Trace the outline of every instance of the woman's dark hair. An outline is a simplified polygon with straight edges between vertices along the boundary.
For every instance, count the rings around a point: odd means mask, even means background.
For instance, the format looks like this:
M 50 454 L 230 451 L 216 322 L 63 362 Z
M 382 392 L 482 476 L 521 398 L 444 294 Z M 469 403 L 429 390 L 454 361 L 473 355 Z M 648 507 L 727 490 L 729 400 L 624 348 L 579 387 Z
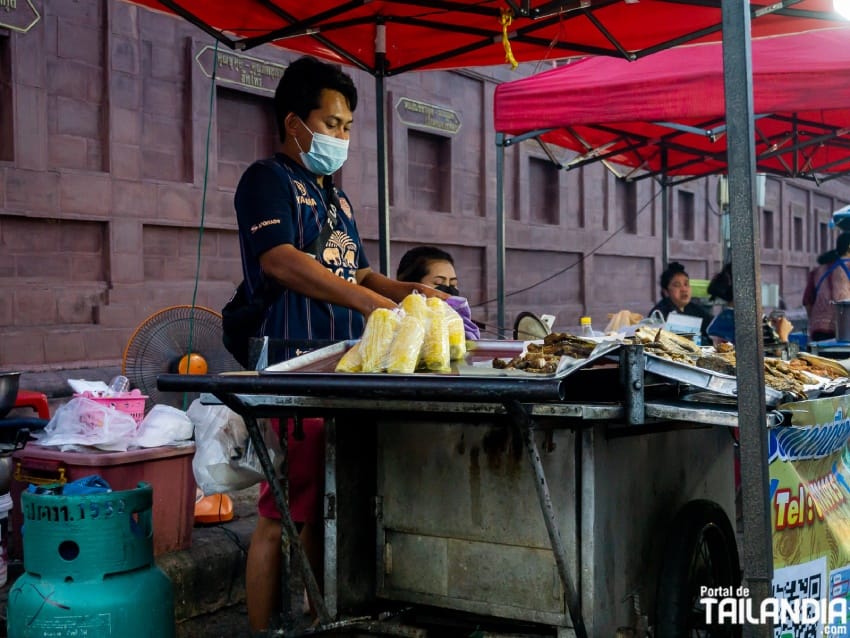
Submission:
M 840 257 L 838 253 L 834 248 L 819 255 L 817 259 L 817 263 L 821 265 L 826 264 L 830 264 L 837 260 Z
M 836 246 L 835 250 L 838 257 L 842 257 L 847 254 L 848 250 L 850 247 L 850 232 L 844 232 L 839 235 L 836 240 Z
M 446 261 L 454 265 L 454 261 L 450 254 L 434 246 L 420 246 L 411 249 L 406 252 L 401 259 L 398 266 L 396 278 L 400 281 L 409 282 L 421 282 L 424 277 L 428 274 L 428 263 L 434 261 Z
M 669 262 L 667 268 L 667 269 L 663 271 L 660 277 L 660 286 L 662 291 L 666 291 L 670 284 L 670 283 L 674 276 L 681 273 L 688 276 L 684 266 L 678 262 Z
M 310 56 L 304 56 L 293 62 L 286 68 L 278 84 L 274 98 L 275 115 L 281 142 L 285 141 L 285 129 L 284 120 L 291 111 L 303 120 L 306 120 L 310 112 L 320 107 L 320 95 L 323 89 L 336 90 L 345 97 L 352 112 L 357 108 L 357 92 L 351 77 L 332 64 L 322 62 Z
M 711 300 L 718 299 L 728 302 L 733 301 L 732 272 L 732 267 L 731 262 L 725 265 L 721 271 L 714 276 L 708 284 L 707 291 L 710 296 Z

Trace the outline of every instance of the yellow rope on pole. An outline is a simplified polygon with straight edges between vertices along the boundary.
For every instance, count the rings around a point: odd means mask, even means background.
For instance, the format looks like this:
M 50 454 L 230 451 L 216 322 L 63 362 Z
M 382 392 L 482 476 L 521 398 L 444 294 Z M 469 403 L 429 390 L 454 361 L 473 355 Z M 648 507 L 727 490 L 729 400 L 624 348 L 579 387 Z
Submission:
M 512 24 L 513 15 L 511 9 L 502 8 L 501 11 L 500 21 L 502 28 L 502 42 L 505 52 L 505 61 L 510 63 L 512 70 L 518 68 L 518 63 L 513 54 L 510 41 L 508 35 L 508 27 Z

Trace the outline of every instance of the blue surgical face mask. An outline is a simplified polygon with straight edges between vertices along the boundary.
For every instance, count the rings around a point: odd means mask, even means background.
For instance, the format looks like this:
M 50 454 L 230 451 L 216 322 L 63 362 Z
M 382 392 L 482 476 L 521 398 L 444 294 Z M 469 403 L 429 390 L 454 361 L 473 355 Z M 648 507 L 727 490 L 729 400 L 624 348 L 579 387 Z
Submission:
M 296 143 L 301 151 L 300 157 L 306 168 L 317 175 L 331 175 L 341 168 L 346 160 L 349 142 L 345 140 L 319 133 L 314 132 L 299 118 L 302 124 L 312 135 L 312 141 L 309 151 L 304 152 L 296 138 Z

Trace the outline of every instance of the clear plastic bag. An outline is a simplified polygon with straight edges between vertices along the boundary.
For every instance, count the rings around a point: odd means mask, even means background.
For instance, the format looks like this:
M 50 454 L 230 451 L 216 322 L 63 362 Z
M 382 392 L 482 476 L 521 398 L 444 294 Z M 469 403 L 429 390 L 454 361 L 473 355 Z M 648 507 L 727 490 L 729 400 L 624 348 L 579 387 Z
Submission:
M 64 447 L 82 445 L 110 451 L 126 451 L 134 442 L 138 425 L 131 415 L 84 397 L 76 397 L 57 409 L 50 421 L 41 432 L 33 432 L 32 436 L 37 438 L 37 445 Z
M 224 405 L 204 405 L 196 399 L 190 406 L 187 413 L 195 427 L 195 454 L 193 460 L 193 471 L 197 485 L 206 496 L 221 493 L 241 490 L 251 486 L 266 478 L 242 417 Z M 274 460 L 274 450 L 270 447 L 269 452 Z M 270 437 L 264 434 L 265 441 Z

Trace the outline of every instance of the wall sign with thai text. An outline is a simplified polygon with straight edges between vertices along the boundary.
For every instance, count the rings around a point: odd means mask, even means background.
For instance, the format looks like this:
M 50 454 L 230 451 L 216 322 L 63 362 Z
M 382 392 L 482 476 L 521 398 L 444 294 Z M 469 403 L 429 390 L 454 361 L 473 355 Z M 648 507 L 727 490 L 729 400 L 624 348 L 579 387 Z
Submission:
M 457 133 L 461 125 L 461 121 L 459 115 L 456 111 L 449 108 L 430 104 L 408 98 L 402 96 L 396 104 L 396 110 L 401 121 L 406 124 L 435 130 L 453 135 Z
M 276 63 L 229 51 L 219 50 L 216 72 L 216 80 L 221 83 L 228 84 L 255 91 L 273 94 L 287 65 Z M 194 58 L 207 78 L 212 76 L 216 51 L 213 46 L 204 46 Z
M 39 21 L 41 16 L 33 4 L 31 0 L 0 0 L 0 28 L 5 28 L 22 33 L 26 33 Z

